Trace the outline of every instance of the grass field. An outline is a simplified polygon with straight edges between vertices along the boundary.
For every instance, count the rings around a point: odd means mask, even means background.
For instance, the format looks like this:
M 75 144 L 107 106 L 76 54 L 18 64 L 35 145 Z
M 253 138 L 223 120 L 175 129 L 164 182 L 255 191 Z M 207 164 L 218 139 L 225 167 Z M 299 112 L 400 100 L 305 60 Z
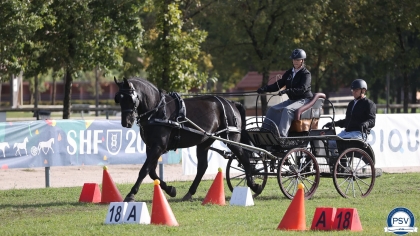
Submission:
M 60 188 L 26 189 L 17 189 L 0 191 L 0 235 L 281 235 L 299 235 L 303 234 L 318 235 L 352 235 L 356 234 L 371 235 L 394 235 L 390 233 L 385 233 L 384 229 L 389 212 L 396 207 L 407 207 L 419 220 L 420 212 L 419 202 L 420 188 L 420 173 L 392 174 L 385 174 L 377 179 L 373 191 L 366 199 L 345 199 L 339 196 L 334 187 L 331 179 L 323 178 L 313 198 L 305 201 L 306 225 L 309 229 L 316 207 L 357 208 L 363 228 L 361 233 L 345 231 L 330 232 L 326 231 L 309 231 L 301 232 L 279 231 L 277 227 L 291 202 L 282 195 L 275 178 L 270 179 L 262 194 L 254 200 L 255 206 L 244 207 L 228 206 L 231 194 L 225 184 L 226 206 L 210 205 L 200 205 L 213 181 L 202 181 L 192 203 L 179 201 L 187 191 L 191 182 L 176 182 L 170 183 L 177 187 L 178 196 L 174 198 L 166 197 L 179 225 L 174 227 L 151 225 L 132 225 L 128 224 L 114 225 L 108 225 L 104 224 L 108 208 L 108 205 L 82 203 L 78 202 L 82 187 Z M 149 212 L 152 212 L 153 184 L 142 184 L 136 200 L 146 202 Z M 127 194 L 132 185 L 116 185 L 123 195 Z M 414 226 L 419 227 L 418 223 Z

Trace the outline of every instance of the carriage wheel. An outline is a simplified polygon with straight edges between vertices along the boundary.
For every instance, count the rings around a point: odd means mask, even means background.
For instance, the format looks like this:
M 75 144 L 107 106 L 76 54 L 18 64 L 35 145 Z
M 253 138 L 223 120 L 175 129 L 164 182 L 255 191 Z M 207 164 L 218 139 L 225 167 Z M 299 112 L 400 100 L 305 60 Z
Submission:
M 226 176 L 227 184 L 231 192 L 233 192 L 234 187 L 239 186 L 248 187 L 244 168 L 242 164 L 238 162 L 235 157 L 230 157 L 226 167 Z M 263 190 L 266 184 L 267 180 L 267 165 L 264 161 L 260 160 L 250 160 L 251 167 L 253 168 L 252 175 L 253 179 L 256 184 L 260 184 Z M 258 196 L 258 194 L 254 194 L 254 197 Z
M 277 177 L 278 183 L 282 192 L 287 198 L 292 199 L 295 195 L 298 189 L 298 185 L 300 182 L 304 184 L 305 199 L 311 198 L 314 194 L 319 184 L 320 179 L 320 175 L 319 166 L 317 161 L 315 157 L 312 153 L 305 149 L 300 148 L 296 148 L 289 151 L 283 158 L 279 160 L 282 163 L 278 166 Z
M 336 162 L 333 173 L 333 181 L 336 189 L 341 196 L 345 198 L 352 197 L 366 197 L 370 193 L 373 188 L 375 181 L 375 171 L 374 164 L 370 156 L 364 151 L 360 149 L 356 148 L 349 148 L 344 151 L 339 157 Z

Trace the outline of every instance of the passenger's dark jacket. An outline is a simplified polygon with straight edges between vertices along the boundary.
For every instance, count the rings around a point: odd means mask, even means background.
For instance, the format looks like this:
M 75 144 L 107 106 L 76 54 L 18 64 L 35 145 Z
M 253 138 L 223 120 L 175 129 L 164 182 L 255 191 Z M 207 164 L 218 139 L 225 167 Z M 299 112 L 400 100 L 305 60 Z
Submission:
M 346 112 L 346 118 L 335 122 L 335 125 L 345 129 L 347 132 L 354 131 L 361 131 L 361 125 L 365 123 L 367 128 L 368 126 L 368 131 L 375 126 L 376 112 L 376 104 L 370 100 L 365 97 L 365 98 L 359 100 L 354 107 L 353 106 L 355 101 L 354 100 L 349 103 Z
M 283 74 L 282 78 L 275 83 L 267 86 L 266 89 L 267 92 L 275 92 L 279 90 L 286 85 L 286 93 L 291 100 L 297 100 L 307 98 L 312 98 L 313 96 L 311 89 L 311 73 L 305 68 L 303 68 L 296 73 L 295 77 L 293 77 L 293 69 L 288 70 Z

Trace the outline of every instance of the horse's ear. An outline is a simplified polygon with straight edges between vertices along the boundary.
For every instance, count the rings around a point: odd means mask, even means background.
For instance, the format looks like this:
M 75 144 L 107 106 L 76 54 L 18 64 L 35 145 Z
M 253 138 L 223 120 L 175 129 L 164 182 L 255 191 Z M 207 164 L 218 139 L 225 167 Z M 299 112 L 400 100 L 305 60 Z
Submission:
M 129 86 L 129 82 L 128 81 L 124 76 L 123 80 L 125 85 Z
M 114 98 L 115 103 L 118 104 L 120 103 L 120 96 L 121 96 L 119 92 L 117 93 L 116 94 Z
M 114 80 L 117 85 L 119 84 L 115 76 L 114 75 Z

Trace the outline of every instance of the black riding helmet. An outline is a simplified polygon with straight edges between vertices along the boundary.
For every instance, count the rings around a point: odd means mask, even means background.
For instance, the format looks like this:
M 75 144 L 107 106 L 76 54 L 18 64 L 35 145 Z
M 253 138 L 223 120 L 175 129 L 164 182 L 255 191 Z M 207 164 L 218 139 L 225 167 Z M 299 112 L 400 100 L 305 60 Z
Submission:
M 294 49 L 290 57 L 290 59 L 306 59 L 306 52 L 302 49 Z
M 363 79 L 358 79 L 354 80 L 351 84 L 351 89 L 366 89 L 366 90 L 368 89 L 367 84 Z

